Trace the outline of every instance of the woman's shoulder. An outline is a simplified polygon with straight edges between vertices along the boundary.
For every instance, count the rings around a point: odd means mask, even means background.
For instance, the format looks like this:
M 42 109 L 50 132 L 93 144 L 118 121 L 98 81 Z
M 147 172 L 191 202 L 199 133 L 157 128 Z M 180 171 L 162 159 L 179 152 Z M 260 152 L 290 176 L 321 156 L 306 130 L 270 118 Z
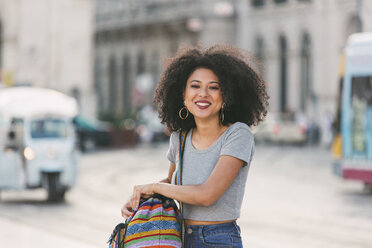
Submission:
M 245 140 L 245 142 L 250 141 L 248 140 L 253 141 L 254 139 L 253 133 L 248 125 L 242 122 L 236 122 L 229 126 L 229 127 L 226 131 L 224 136 L 224 142 L 229 142 L 235 140 Z
M 183 131 L 177 130 L 179 131 L 175 131 L 171 133 L 170 138 L 170 143 L 173 144 L 178 144 L 180 139 L 180 135 L 181 133 L 184 134 L 185 132 L 185 131 Z M 190 133 L 188 132 L 186 132 L 186 133 Z
M 172 143 L 179 140 L 180 131 L 175 131 L 171 133 L 170 138 L 171 143 Z
M 242 122 L 236 122 L 232 124 L 231 124 L 227 130 L 227 134 L 238 133 L 246 133 L 248 135 L 253 136 L 253 134 L 249 126 L 246 124 Z

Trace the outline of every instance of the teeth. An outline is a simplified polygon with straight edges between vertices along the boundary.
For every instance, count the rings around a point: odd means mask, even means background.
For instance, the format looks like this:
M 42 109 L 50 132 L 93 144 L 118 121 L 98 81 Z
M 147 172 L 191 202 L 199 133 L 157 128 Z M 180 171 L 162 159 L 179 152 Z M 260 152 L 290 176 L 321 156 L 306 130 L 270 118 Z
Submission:
M 202 106 L 208 106 L 211 104 L 207 103 L 201 103 L 200 102 L 196 103 L 197 105 Z

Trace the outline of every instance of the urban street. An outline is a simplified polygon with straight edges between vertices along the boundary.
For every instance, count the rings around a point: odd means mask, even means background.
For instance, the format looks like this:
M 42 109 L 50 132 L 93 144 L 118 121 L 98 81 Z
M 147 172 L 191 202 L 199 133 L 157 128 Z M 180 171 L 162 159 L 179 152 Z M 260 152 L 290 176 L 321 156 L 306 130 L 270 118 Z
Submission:
M 372 248 L 372 195 L 364 191 L 360 183 L 340 180 L 332 172 L 332 158 L 329 150 L 318 147 L 272 146 L 258 145 L 250 169 L 240 218 L 237 223 L 241 226 L 244 247 L 261 248 L 275 248 L 279 247 L 292 248 Z M 155 146 L 143 145 L 136 148 L 100 151 L 81 155 L 79 177 L 76 187 L 66 193 L 66 200 L 61 203 L 49 203 L 45 201 L 46 195 L 43 190 L 27 191 L 1 191 L 0 214 L 0 247 L 16 246 L 20 248 L 36 247 L 41 248 L 51 247 L 88 248 L 108 247 L 106 242 L 116 224 L 123 221 L 120 214 L 120 208 L 130 195 L 133 185 L 157 181 L 166 177 L 169 163 L 166 158 L 167 144 L 162 143 Z

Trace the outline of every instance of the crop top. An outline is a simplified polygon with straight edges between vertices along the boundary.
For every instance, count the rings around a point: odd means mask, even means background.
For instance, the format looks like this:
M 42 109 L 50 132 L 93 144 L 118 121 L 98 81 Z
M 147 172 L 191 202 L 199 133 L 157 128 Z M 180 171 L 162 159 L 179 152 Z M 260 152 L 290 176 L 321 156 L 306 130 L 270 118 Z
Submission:
M 192 185 L 204 183 L 210 175 L 215 167 L 221 155 L 229 155 L 244 161 L 244 165 L 240 170 L 237 176 L 230 186 L 218 200 L 208 207 L 188 204 L 183 204 L 183 215 L 185 219 L 201 221 L 224 221 L 237 219 L 240 215 L 240 210 L 244 194 L 246 181 L 251 160 L 254 153 L 254 138 L 249 128 L 245 123 L 237 122 L 227 128 L 214 144 L 204 150 L 199 150 L 195 149 L 191 142 L 192 130 L 188 132 L 185 145 L 183 157 L 183 171 L 182 179 L 183 185 Z M 167 156 L 168 160 L 176 165 L 176 171 L 178 168 L 179 132 L 173 132 L 170 138 L 170 144 Z M 175 184 L 175 171 L 172 178 L 172 184 Z

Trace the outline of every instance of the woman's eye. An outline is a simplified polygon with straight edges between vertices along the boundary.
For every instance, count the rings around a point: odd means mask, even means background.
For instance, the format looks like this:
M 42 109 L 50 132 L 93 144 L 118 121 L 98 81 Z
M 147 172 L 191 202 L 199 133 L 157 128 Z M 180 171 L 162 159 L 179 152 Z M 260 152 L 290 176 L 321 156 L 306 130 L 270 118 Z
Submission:
M 213 86 L 211 87 L 210 88 L 210 89 L 215 90 L 219 90 L 219 87 L 217 86 Z
M 199 85 L 191 85 L 191 88 L 199 88 Z

